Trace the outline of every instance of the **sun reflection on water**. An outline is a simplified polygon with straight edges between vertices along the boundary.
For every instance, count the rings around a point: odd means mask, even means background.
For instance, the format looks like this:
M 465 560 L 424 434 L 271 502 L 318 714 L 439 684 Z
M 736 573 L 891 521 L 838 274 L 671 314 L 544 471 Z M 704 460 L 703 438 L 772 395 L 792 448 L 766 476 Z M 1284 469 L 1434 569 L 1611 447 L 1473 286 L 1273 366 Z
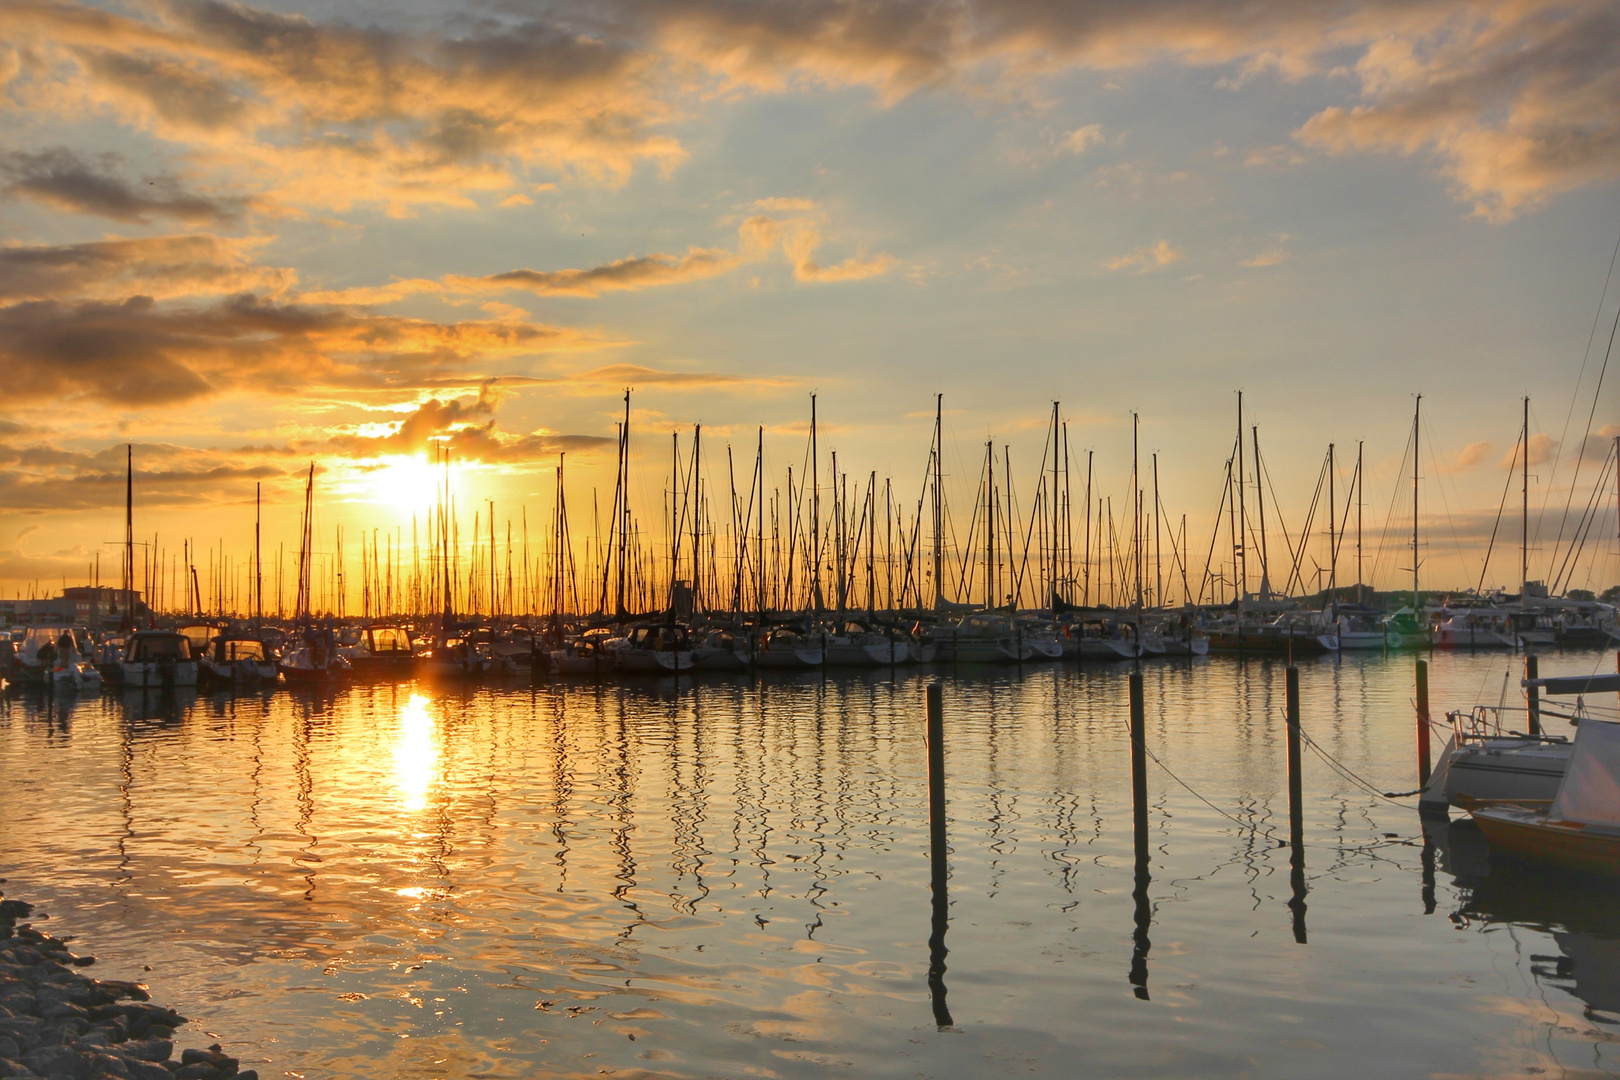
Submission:
M 404 810 L 410 813 L 420 812 L 426 805 L 428 792 L 433 783 L 439 752 L 435 719 L 429 711 L 429 698 L 414 693 L 400 710 L 398 737 L 394 749 L 395 760 L 394 783 L 400 794 Z

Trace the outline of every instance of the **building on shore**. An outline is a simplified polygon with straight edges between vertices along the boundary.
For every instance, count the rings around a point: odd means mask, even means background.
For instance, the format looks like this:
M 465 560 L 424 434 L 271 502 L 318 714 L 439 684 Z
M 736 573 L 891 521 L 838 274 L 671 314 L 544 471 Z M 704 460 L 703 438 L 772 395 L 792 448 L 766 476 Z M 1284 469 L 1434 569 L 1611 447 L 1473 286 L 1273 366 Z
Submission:
M 153 615 L 138 592 L 128 593 L 120 588 L 83 586 L 64 589 L 60 596 L 47 599 L 0 599 L 0 627 L 48 625 L 67 625 L 102 630 L 120 629 L 125 622 L 126 608 L 132 602 L 134 624 L 143 626 Z

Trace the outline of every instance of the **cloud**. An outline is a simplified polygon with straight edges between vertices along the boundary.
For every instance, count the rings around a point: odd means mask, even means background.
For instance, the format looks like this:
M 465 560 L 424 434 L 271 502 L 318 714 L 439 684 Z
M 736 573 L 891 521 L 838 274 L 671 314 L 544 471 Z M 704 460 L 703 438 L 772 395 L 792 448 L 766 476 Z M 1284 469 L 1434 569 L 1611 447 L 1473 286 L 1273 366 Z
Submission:
M 27 512 L 107 509 L 125 504 L 125 444 L 112 445 L 91 452 L 67 450 L 45 443 L 19 445 L 0 439 L 0 462 L 7 467 L 0 471 L 0 509 Z M 254 448 L 202 449 L 163 443 L 135 443 L 133 449 L 139 503 L 143 508 L 194 505 L 200 499 L 215 501 L 238 499 L 251 493 L 251 483 L 287 478 L 286 464 L 263 458 L 276 456 Z
M 788 379 L 758 376 L 742 376 L 717 372 L 680 372 L 664 371 L 631 364 L 616 364 L 593 369 L 572 377 L 573 381 L 603 385 L 630 386 L 660 385 L 669 387 L 693 389 L 720 386 L 761 385 L 780 385 L 793 381 Z
M 560 452 L 591 452 L 615 444 L 616 440 L 605 436 L 565 435 L 542 430 L 519 435 L 500 432 L 494 418 L 501 399 L 490 385 L 483 386 L 476 398 L 428 399 L 382 434 L 345 433 L 332 436 L 319 447 L 323 452 L 359 458 L 425 453 L 431 445 L 448 445 L 459 460 L 518 463 L 553 457 Z
M 1370 0 L 1357 4 L 1318 0 L 1259 6 L 1200 0 L 1171 4 L 1122 4 L 1091 0 L 807 0 L 748 5 L 729 0 L 606 0 L 594 6 L 548 5 L 505 17 L 453 23 L 453 33 L 352 26 L 214 0 L 160 0 L 110 11 L 61 0 L 16 0 L 0 8 L 0 39 L 11 45 L 4 70 L 14 107 L 39 115 L 109 117 L 189 149 L 197 158 L 229 164 L 286 203 L 337 209 L 375 203 L 401 214 L 423 205 L 469 205 L 472 193 L 510 191 L 536 168 L 616 184 L 645 162 L 667 173 L 687 152 L 663 127 L 714 95 L 860 85 L 888 104 L 925 88 L 942 87 L 993 99 L 1040 100 L 1035 79 L 1074 69 L 1108 73 L 1165 64 L 1221 69 L 1217 84 L 1236 90 L 1261 77 L 1293 81 L 1349 73 L 1357 97 L 1325 107 L 1294 132 L 1298 144 L 1331 153 L 1428 153 L 1475 211 L 1500 221 L 1553 195 L 1620 175 L 1620 88 L 1615 77 L 1620 11 L 1608 0 Z M 1287 160 L 1289 155 L 1260 150 L 1258 160 Z M 1093 145 L 1081 127 L 1076 151 Z
M 264 238 L 225 238 L 204 234 L 106 240 L 67 245 L 0 245 L 0 301 L 64 299 L 123 299 L 135 293 L 161 299 L 182 296 L 215 295 L 250 291 L 280 296 L 297 280 L 291 270 L 253 265 L 252 256 L 265 242 Z
M 1090 124 L 1069 132 L 1059 142 L 1060 148 L 1074 155 L 1083 154 L 1090 148 L 1103 142 L 1105 138 L 1100 124 Z
M 1174 248 L 1164 239 L 1152 245 L 1145 246 L 1127 254 L 1104 260 L 1101 266 L 1110 271 L 1128 270 L 1134 274 L 1142 274 L 1161 268 L 1181 259 L 1184 253 Z
M 1438 472 L 1449 474 L 1455 474 L 1469 471 L 1485 459 L 1492 447 L 1488 441 L 1477 441 L 1468 444 L 1453 454 L 1437 463 Z
M 400 279 L 382 285 L 307 291 L 299 299 L 309 303 L 372 306 L 390 303 L 421 295 L 448 296 L 521 291 L 544 297 L 594 298 L 608 292 L 638 290 L 704 280 L 730 272 L 743 263 L 765 259 L 780 250 L 792 266 L 797 280 L 808 282 L 852 281 L 884 274 L 899 263 L 886 253 L 870 256 L 859 253 L 831 266 L 822 266 L 813 256 L 823 241 L 819 225 L 808 217 L 781 219 L 757 214 L 741 222 L 737 250 L 691 246 L 684 255 L 661 253 L 628 257 L 590 268 L 551 270 L 519 269 L 481 276 L 447 275 L 438 279 Z
M 662 254 L 626 258 L 585 270 L 570 269 L 554 271 L 515 270 L 479 278 L 449 277 L 445 281 L 453 288 L 474 292 L 484 288 L 525 290 L 542 296 L 566 296 L 595 297 L 603 292 L 633 290 L 712 277 L 732 269 L 737 263 L 736 256 L 725 250 L 692 247 L 682 256 Z
M 227 391 L 312 394 L 324 388 L 401 389 L 459 376 L 472 364 L 498 358 L 592 349 L 610 344 L 595 334 L 525 321 L 483 320 L 444 323 L 274 301 L 243 293 L 211 304 L 170 307 L 143 296 L 116 303 L 31 301 L 0 307 L 0 362 L 7 372 L 7 404 L 81 399 L 121 408 L 173 405 Z
M 145 176 L 139 185 L 115 174 L 118 155 L 101 154 L 98 161 L 88 161 L 63 146 L 35 152 L 11 152 L 0 154 L 0 176 L 6 180 L 5 193 L 29 198 L 68 212 L 93 214 L 124 223 L 144 224 L 154 217 L 171 217 L 191 224 L 219 222 L 237 217 L 243 208 L 243 200 L 211 198 L 185 189 L 174 176 Z
M 1369 44 L 1356 66 L 1364 101 L 1351 107 L 1331 106 L 1311 118 L 1295 134 L 1303 144 L 1338 154 L 1353 152 L 1431 153 L 1439 158 L 1459 197 L 1472 203 L 1477 215 L 1500 221 L 1542 204 L 1552 195 L 1620 175 L 1620 11 L 1608 3 L 1503 3 L 1482 6 L 1472 17 L 1462 7 L 1427 33 L 1397 33 Z
M 0 8 L 0 36 L 26 58 L 9 86 L 14 107 L 77 118 L 104 115 L 238 170 L 290 203 L 336 209 L 373 202 L 401 214 L 421 204 L 464 201 L 467 192 L 510 188 L 513 169 L 547 168 L 617 183 L 641 161 L 669 169 L 685 157 L 677 141 L 652 129 L 671 116 L 672 74 L 630 36 L 615 40 L 557 16 L 474 22 L 472 31 L 455 35 L 351 26 L 215 0 L 161 0 L 112 12 L 62 0 L 23 0 Z
M 803 213 L 815 211 L 818 207 L 814 200 L 797 197 L 771 197 L 755 200 L 750 204 L 752 208 L 768 212 L 791 213 Z
M 1241 262 L 1241 266 L 1251 268 L 1264 268 L 1277 265 L 1287 260 L 1290 254 L 1286 249 L 1279 247 L 1269 251 L 1263 252 Z

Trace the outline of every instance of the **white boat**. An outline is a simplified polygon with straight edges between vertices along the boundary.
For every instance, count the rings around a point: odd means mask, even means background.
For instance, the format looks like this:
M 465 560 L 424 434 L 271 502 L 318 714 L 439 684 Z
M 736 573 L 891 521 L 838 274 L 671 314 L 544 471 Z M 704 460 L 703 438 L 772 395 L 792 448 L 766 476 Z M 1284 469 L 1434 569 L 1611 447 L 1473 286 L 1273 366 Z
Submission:
M 936 628 L 932 636 L 939 661 L 959 663 L 1020 663 L 1030 659 L 1034 652 L 1023 639 L 1014 623 L 1003 615 L 989 612 L 980 612 L 963 617 L 956 625 Z
M 1503 727 L 1503 712 L 1522 716 L 1523 710 L 1507 710 L 1499 706 L 1477 706 L 1471 710 L 1448 713 L 1453 730 L 1420 801 L 1420 808 L 1435 813 L 1447 806 L 1469 809 L 1490 803 L 1547 804 L 1554 798 L 1570 761 L 1571 743 L 1561 736 L 1534 736 Z M 1581 695 L 1620 690 L 1620 674 L 1585 677 L 1552 677 L 1523 681 L 1550 696 L 1578 696 L 1574 713 L 1564 714 L 1550 703 L 1542 708 L 1543 714 L 1567 716 L 1582 725 L 1608 723 L 1586 711 Z
M 769 631 L 757 646 L 752 642 L 740 643 L 737 652 L 738 658 L 753 667 L 767 669 L 800 670 L 822 666 L 825 658 L 821 645 L 790 629 L 778 628 Z
M 1452 649 L 1515 649 L 1520 647 L 1520 641 L 1512 626 L 1509 614 L 1491 609 L 1465 609 L 1453 612 L 1441 621 L 1434 634 L 1433 643 L 1435 648 Z
M 418 658 L 415 666 L 418 674 L 428 679 L 475 679 L 489 675 L 494 668 L 494 660 L 487 647 L 459 636 L 446 639 Z
M 53 688 L 60 692 L 97 692 L 102 688 L 103 678 L 94 665 L 79 658 L 76 652 L 67 659 L 58 659 L 50 674 Z
M 204 679 L 223 684 L 274 682 L 278 679 L 278 670 L 274 659 L 260 639 L 222 635 L 211 640 L 208 648 L 199 655 L 200 675 Z
M 865 667 L 890 666 L 907 662 L 908 656 L 907 643 L 904 639 L 869 630 L 859 623 L 848 622 L 840 629 L 814 636 L 820 643 L 825 667 Z
M 1374 617 L 1360 614 L 1340 614 L 1335 625 L 1340 651 L 1379 651 L 1402 648 L 1403 640 L 1401 634 Z
M 743 670 L 747 665 L 737 647 L 737 642 L 734 634 L 718 629 L 711 629 L 697 636 L 693 643 L 693 668 L 700 670 Z
M 130 636 L 119 668 L 123 686 L 138 688 L 163 688 L 196 685 L 198 680 L 198 664 L 191 650 L 191 641 L 181 634 L 168 631 L 139 631 Z
M 689 637 L 684 628 L 677 625 L 636 627 L 623 637 L 609 640 L 603 646 L 616 670 L 635 673 L 664 674 L 691 670 L 695 659 Z

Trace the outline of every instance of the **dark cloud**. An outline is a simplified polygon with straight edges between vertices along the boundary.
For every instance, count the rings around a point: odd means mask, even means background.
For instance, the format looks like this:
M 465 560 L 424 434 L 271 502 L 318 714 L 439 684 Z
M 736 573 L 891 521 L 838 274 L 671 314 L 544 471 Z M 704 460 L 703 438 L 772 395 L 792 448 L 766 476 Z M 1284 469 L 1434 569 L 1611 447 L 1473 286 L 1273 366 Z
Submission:
M 44 443 L 17 445 L 0 434 L 0 462 L 7 466 L 0 474 L 0 509 L 24 512 L 104 509 L 123 506 L 125 497 L 125 444 L 116 444 L 91 452 L 69 450 Z M 135 477 L 142 508 L 194 505 L 199 498 L 223 502 L 246 497 L 253 483 L 289 479 L 293 473 L 286 465 L 262 460 L 260 453 L 140 443 L 134 445 Z
M 0 153 L 0 178 L 5 178 L 5 193 L 30 198 L 63 210 L 97 215 L 121 222 L 142 224 L 154 217 L 170 217 L 193 224 L 233 220 L 241 211 L 244 201 L 216 199 L 188 191 L 172 176 L 149 176 L 134 182 L 115 174 L 121 159 L 106 153 L 90 161 L 66 148 L 56 147 L 34 152 Z
M 259 241 L 200 234 L 99 241 L 66 245 L 17 245 L 0 247 L 0 301 L 124 298 L 136 293 L 161 298 L 249 291 L 284 292 L 295 280 L 291 270 L 251 265 L 251 257 Z
M 556 456 L 560 452 L 591 452 L 616 444 L 610 437 L 535 432 L 521 435 L 500 432 L 494 419 L 500 400 L 492 385 L 485 385 L 476 398 L 428 399 L 403 419 L 392 432 L 375 436 L 355 434 L 336 435 L 325 443 L 324 450 L 358 458 L 420 454 L 435 445 L 447 445 L 458 459 L 509 463 L 532 462 Z
M 409 389 L 422 380 L 462 374 L 479 360 L 599 347 L 603 341 L 580 331 L 530 322 L 489 320 L 446 323 L 276 302 L 245 293 L 208 305 L 169 307 L 143 296 L 115 303 L 31 301 L 0 308 L 0 363 L 7 371 L 7 395 L 12 403 L 82 398 L 118 407 L 176 404 L 226 390 L 306 393 L 320 388 Z

